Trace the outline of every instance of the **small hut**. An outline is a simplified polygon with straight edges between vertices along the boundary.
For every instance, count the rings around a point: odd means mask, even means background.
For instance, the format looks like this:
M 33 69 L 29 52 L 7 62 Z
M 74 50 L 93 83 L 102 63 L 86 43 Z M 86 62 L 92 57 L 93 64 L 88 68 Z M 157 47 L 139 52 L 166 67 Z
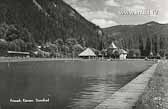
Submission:
M 110 46 L 109 45 L 109 49 L 114 49 L 112 50 L 117 49 L 117 47 L 113 42 L 112 42 Z
M 83 51 L 83 52 L 78 55 L 80 57 L 85 58 L 89 58 L 89 59 L 97 56 L 96 55 L 90 48 L 87 48 L 87 49 Z
M 113 53 L 116 49 L 117 51 L 117 46 L 112 42 L 107 49 L 108 52 L 112 52 Z
M 127 56 L 128 52 L 123 49 L 120 49 L 119 52 L 120 56 L 119 56 L 121 60 L 125 60 Z

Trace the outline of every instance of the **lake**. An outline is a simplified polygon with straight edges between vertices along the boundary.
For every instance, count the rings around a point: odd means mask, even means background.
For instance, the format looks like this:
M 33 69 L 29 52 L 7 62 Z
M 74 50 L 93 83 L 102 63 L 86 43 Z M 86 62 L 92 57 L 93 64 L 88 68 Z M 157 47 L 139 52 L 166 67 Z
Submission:
M 36 61 L 4 62 L 0 62 L 0 101 L 2 109 L 92 109 L 109 97 L 117 90 L 122 87 L 134 78 L 139 74 L 151 66 L 154 62 L 141 60 L 135 61 L 113 61 L 79 60 L 57 60 L 49 61 Z M 38 102 L 36 101 L 37 99 L 42 101 Z M 20 102 L 15 102 L 20 99 Z M 24 101 L 27 100 L 27 102 Z

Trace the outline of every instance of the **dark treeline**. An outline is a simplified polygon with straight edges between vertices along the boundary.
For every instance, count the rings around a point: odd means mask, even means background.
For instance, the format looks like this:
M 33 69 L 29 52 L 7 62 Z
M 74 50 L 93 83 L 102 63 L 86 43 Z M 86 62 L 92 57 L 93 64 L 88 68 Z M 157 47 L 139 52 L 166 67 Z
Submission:
M 167 50 L 168 44 L 168 25 L 166 24 L 161 24 L 155 22 L 151 22 L 141 25 L 122 25 L 116 26 L 109 28 L 104 29 L 104 31 L 107 37 L 108 41 L 108 43 L 111 43 L 112 39 L 120 48 L 128 49 L 130 52 L 131 50 L 133 51 L 139 55 L 144 56 L 148 56 L 151 54 L 151 50 L 154 56 L 158 56 L 158 55 L 162 56 L 166 54 L 168 54 L 168 48 Z
M 74 38 L 68 38 L 64 41 L 62 38 L 58 38 L 58 39 L 52 41 L 48 41 L 44 43 L 39 44 L 36 42 L 34 40 L 31 33 L 26 28 L 20 27 L 16 25 L 9 25 L 5 23 L 1 23 L 3 24 L 0 24 L 0 55 L 2 56 L 6 55 L 7 51 L 16 51 L 29 52 L 33 53 L 34 52 L 38 52 L 37 55 L 39 57 L 76 57 L 80 53 L 86 48 L 86 45 L 84 39 L 81 43 L 81 44 Z
M 1 53 L 8 51 L 6 50 L 11 51 L 30 51 L 34 49 L 36 45 L 35 44 L 34 38 L 33 40 L 31 33 L 28 30 L 28 29 L 21 27 L 20 27 L 16 25 L 9 25 L 5 23 L 1 23 L 3 24 L 0 24 L 0 49 Z

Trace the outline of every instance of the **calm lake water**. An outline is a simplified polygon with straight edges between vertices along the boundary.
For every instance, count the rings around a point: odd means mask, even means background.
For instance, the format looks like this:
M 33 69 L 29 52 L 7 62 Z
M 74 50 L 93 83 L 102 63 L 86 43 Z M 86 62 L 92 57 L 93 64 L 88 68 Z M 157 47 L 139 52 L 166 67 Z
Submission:
M 0 63 L 0 100 L 2 109 L 92 109 L 103 101 L 109 97 L 116 91 L 149 67 L 154 62 L 140 61 L 91 61 L 87 60 L 79 61 L 66 61 L 60 60 L 62 61 L 39 61 L 29 62 L 31 61 L 23 62 L 8 62 Z M 34 100 L 34 102 L 28 103 L 21 102 L 15 103 L 10 102 L 10 99 L 21 99 L 21 100 L 25 99 Z M 39 103 L 35 102 L 35 99 L 49 99 L 49 102 L 41 102 Z

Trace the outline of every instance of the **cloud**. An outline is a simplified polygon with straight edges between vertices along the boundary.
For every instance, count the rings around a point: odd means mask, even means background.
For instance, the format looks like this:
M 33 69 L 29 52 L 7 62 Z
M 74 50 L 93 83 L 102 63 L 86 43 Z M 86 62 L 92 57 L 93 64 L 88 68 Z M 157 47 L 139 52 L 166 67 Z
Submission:
M 120 4 L 113 0 L 106 0 L 105 3 L 106 7 L 107 6 L 119 7 L 120 5 Z
M 80 7 L 89 7 L 91 5 L 89 1 L 87 0 L 63 0 L 67 3 L 70 4 L 73 8 Z
M 70 4 L 74 4 L 78 2 L 80 0 L 63 0 L 67 3 Z
M 158 1 L 154 0 L 150 0 L 154 3 L 152 4 L 158 6 L 155 8 L 159 10 L 159 14 L 161 18 L 162 17 L 164 19 L 168 19 L 168 10 L 167 12 L 168 8 L 168 0 L 160 0 Z
M 83 16 L 88 20 L 102 27 L 106 27 L 114 25 L 118 24 L 116 23 L 123 24 L 133 24 L 138 22 L 143 23 L 147 21 L 153 20 L 164 23 L 168 22 L 168 0 L 63 0 L 65 1 L 69 4 L 75 9 Z M 133 16 L 129 17 L 131 16 L 117 17 L 121 15 L 117 13 L 121 10 L 123 9 L 126 10 L 137 11 L 149 9 L 150 10 L 159 10 L 159 14 L 156 16 Z M 116 20 L 117 22 L 117 23 L 115 22 Z
M 84 7 L 75 7 L 75 8 L 80 14 L 84 14 L 89 12 L 92 11 L 88 8 Z
M 144 4 L 145 3 L 144 0 L 123 0 L 122 4 L 125 5 L 131 5 Z
M 109 8 L 105 7 L 102 9 L 98 8 L 98 9 L 93 8 L 93 6 L 91 7 L 90 8 L 88 0 L 84 0 L 82 1 L 78 0 L 65 0 L 70 3 L 72 4 L 70 5 L 74 7 L 73 8 L 77 10 L 80 14 L 88 20 L 97 25 L 104 28 L 105 27 L 107 27 L 112 26 L 117 24 L 114 20 L 113 22 L 113 18 L 115 18 L 118 16 L 115 13 L 109 10 L 106 10 Z M 106 0 L 105 2 L 107 6 L 108 3 L 108 6 L 119 6 L 119 4 L 113 0 Z M 84 1 L 85 1 L 86 2 L 82 2 Z
M 98 19 L 93 19 L 92 22 L 98 25 L 102 28 L 110 27 L 118 24 L 116 22 L 112 20 Z
M 91 11 L 86 11 L 80 14 L 84 15 L 84 18 L 85 16 L 88 20 L 97 19 L 111 19 L 117 16 L 114 14 L 114 13 L 106 11 L 107 10 L 101 11 L 93 11 L 89 10 Z
M 134 5 L 129 8 L 132 10 L 144 10 L 145 8 L 145 6 L 143 5 Z
M 90 10 L 92 9 L 79 7 L 77 9 L 79 13 L 83 16 L 88 20 L 97 25 L 103 28 L 115 25 L 117 24 L 116 22 L 112 21 L 112 19 L 117 17 L 117 15 L 111 12 L 108 12 L 106 9 L 102 11 L 103 10 L 95 11 Z
M 122 4 L 122 8 L 123 8 L 131 10 L 144 10 L 145 8 L 145 4 L 144 0 L 123 0 Z
M 161 19 L 163 20 L 158 20 L 159 23 L 163 24 L 167 24 L 168 23 L 168 19 Z
M 136 4 L 144 4 L 144 1 L 142 0 L 134 0 L 132 1 Z

